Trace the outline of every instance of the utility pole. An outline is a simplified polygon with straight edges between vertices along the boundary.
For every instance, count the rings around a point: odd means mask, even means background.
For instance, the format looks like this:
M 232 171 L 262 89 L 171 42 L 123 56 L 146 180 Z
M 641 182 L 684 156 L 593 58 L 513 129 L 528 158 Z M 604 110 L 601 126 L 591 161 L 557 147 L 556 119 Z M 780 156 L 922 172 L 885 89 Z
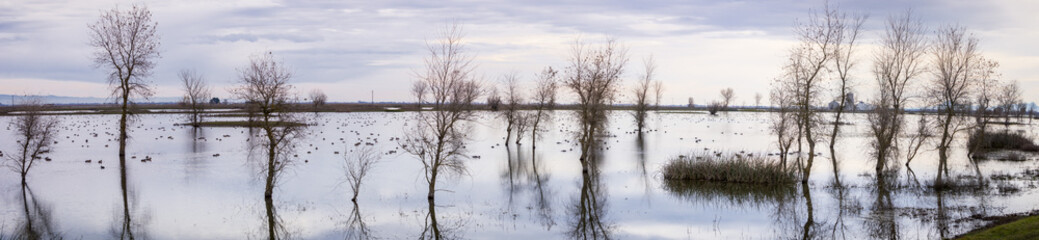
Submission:
M 372 90 L 371 93 L 371 104 L 374 105 L 375 105 L 374 98 L 374 90 Z

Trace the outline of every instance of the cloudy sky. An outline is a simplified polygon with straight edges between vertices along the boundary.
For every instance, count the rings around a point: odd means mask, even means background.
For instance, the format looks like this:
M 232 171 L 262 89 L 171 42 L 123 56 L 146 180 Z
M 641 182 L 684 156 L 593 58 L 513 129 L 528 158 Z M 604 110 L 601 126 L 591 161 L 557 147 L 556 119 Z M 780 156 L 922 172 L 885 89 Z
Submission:
M 610 35 L 628 48 L 631 59 L 625 75 L 629 86 L 640 73 L 641 59 L 651 55 L 657 60 L 659 79 L 665 84 L 664 103 L 684 104 L 689 96 L 699 103 L 717 99 L 719 88 L 734 87 L 739 104 L 753 104 L 754 93 L 767 94 L 770 79 L 778 75 L 785 53 L 795 43 L 790 26 L 824 4 L 820 1 L 783 0 L 765 1 L 618 1 L 614 0 L 516 1 L 287 1 L 212 1 L 0 0 L 0 94 L 34 94 L 85 97 L 106 97 L 105 73 L 91 64 L 87 25 L 96 21 L 102 10 L 138 3 L 148 5 L 160 27 L 162 57 L 151 80 L 157 87 L 156 97 L 173 97 L 181 95 L 176 74 L 181 69 L 195 69 L 206 76 L 218 96 L 225 96 L 237 77 L 236 69 L 246 64 L 251 54 L 270 51 L 292 68 L 299 93 L 318 88 L 326 91 L 332 101 L 368 100 L 373 90 L 376 101 L 409 101 L 408 88 L 416 70 L 421 68 L 426 40 L 435 37 L 436 30 L 449 22 L 463 23 L 470 52 L 476 55 L 477 71 L 489 83 L 495 83 L 502 74 L 514 72 L 532 82 L 534 73 L 547 66 L 563 67 L 567 47 L 575 38 L 598 39 Z M 868 15 L 856 74 L 860 96 L 870 95 L 874 80 L 868 70 L 872 48 L 887 17 L 911 7 L 930 29 L 958 23 L 979 36 L 984 55 L 1000 62 L 1004 78 L 1021 81 L 1026 101 L 1039 101 L 1039 61 L 1039 1 L 920 0 L 865 0 L 861 1 L 833 1 L 845 11 Z

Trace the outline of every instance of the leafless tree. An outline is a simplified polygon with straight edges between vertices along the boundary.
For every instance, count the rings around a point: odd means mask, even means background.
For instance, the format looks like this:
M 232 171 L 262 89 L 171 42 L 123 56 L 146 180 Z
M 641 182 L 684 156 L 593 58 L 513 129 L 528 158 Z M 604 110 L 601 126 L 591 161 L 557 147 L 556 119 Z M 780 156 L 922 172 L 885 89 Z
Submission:
M 291 113 L 293 96 L 292 87 L 289 82 L 293 75 L 284 64 L 276 60 L 272 52 L 251 56 L 249 65 L 238 69 L 239 86 L 231 90 L 237 98 L 245 100 L 250 107 L 256 111 L 252 126 L 261 129 L 263 134 L 260 141 L 254 141 L 266 147 L 267 153 L 266 164 L 262 164 L 267 176 L 265 197 L 270 198 L 279 175 L 288 163 L 288 158 L 282 157 L 292 146 L 292 140 L 300 136 L 304 125 L 302 119 Z
M 717 113 L 725 108 L 724 106 L 725 106 L 723 102 L 715 101 L 713 102 L 711 102 L 707 107 L 707 109 L 710 115 L 716 115 Z
M 784 83 L 777 80 L 770 92 L 770 100 L 775 108 L 774 115 L 770 124 L 770 130 L 776 137 L 776 142 L 779 149 L 779 158 L 783 167 L 786 167 L 787 157 L 792 144 L 796 140 L 795 136 L 796 124 L 793 111 L 795 107 L 793 97 L 787 86 L 783 85 Z
M 498 111 L 500 108 L 502 101 L 501 97 L 497 88 L 493 87 L 494 88 L 490 88 L 490 91 L 487 97 L 487 98 L 486 102 L 489 108 L 493 111 Z
M 428 89 L 428 87 L 424 81 L 417 81 L 412 84 L 412 88 L 411 89 L 412 93 L 416 99 L 416 103 L 420 110 L 425 99 L 424 98 Z
M 896 151 L 898 145 L 896 141 L 902 133 L 905 124 L 904 119 L 904 109 L 914 82 L 919 81 L 926 68 L 924 58 L 929 47 L 925 37 L 925 31 L 920 21 L 913 17 L 912 10 L 907 10 L 901 14 L 889 16 L 886 22 L 885 31 L 880 40 L 879 47 L 873 53 L 873 60 L 872 72 L 878 84 L 879 95 L 885 105 L 875 105 L 874 108 L 887 108 L 891 109 L 873 109 L 869 114 L 880 114 L 869 117 L 877 124 L 890 124 L 886 126 L 878 126 L 883 128 L 881 133 L 875 133 L 873 137 L 884 137 L 880 139 L 873 139 L 874 143 L 878 148 L 878 157 L 896 154 L 888 151 Z M 919 133 L 911 135 L 907 148 L 907 166 L 927 138 Z M 886 161 L 878 161 L 878 170 L 886 166 Z M 926 124 L 926 118 L 920 124 Z
M 991 109 L 994 103 L 998 103 L 999 96 L 998 87 L 1003 84 L 1000 81 L 1000 74 L 996 72 L 999 63 L 991 60 L 981 60 L 980 68 L 978 72 L 978 86 L 975 92 L 975 108 L 973 112 L 973 116 L 975 120 L 973 134 L 979 138 L 984 139 L 988 133 L 989 118 L 991 114 Z M 972 156 L 978 149 L 978 144 L 968 146 L 968 155 Z
M 689 97 L 688 100 L 688 107 L 691 108 L 695 107 L 694 97 L 693 99 L 693 97 Z
M 120 156 L 125 156 L 128 117 L 132 114 L 133 99 L 141 97 L 148 98 L 154 93 L 145 79 L 151 75 L 157 60 L 160 56 L 159 51 L 160 39 L 156 32 L 157 23 L 153 21 L 151 11 L 144 5 L 133 5 L 130 10 L 122 11 L 117 8 L 102 12 L 97 22 L 88 26 L 90 30 L 90 45 L 96 49 L 93 55 L 93 61 L 96 67 L 108 69 L 108 82 L 113 90 L 112 97 L 117 99 L 121 106 L 120 131 L 119 139 L 120 143 Z
M 926 70 L 924 58 L 929 47 L 921 21 L 913 17 L 911 10 L 906 10 L 903 14 L 890 16 L 887 20 L 885 32 L 881 37 L 878 48 L 873 54 L 874 65 L 872 70 L 881 89 L 890 98 L 889 105 L 901 114 L 908 98 L 907 93 L 912 87 L 912 83 L 919 80 L 921 76 Z
M 656 83 L 653 79 L 653 76 L 656 66 L 652 56 L 644 60 L 644 72 L 640 80 L 636 83 L 632 93 L 635 99 L 634 110 L 632 114 L 635 120 L 637 131 L 641 134 L 642 131 L 645 125 L 645 120 L 650 109 L 651 98 L 650 91 Z
M 423 164 L 425 178 L 429 186 L 427 199 L 433 200 L 438 178 L 441 174 L 459 174 L 465 172 L 465 152 L 464 143 L 466 131 L 464 121 L 471 118 L 471 107 L 480 94 L 481 88 L 474 74 L 473 57 L 466 52 L 462 41 L 463 33 L 460 25 L 452 25 L 445 28 L 439 40 L 427 44 L 429 55 L 425 60 L 425 72 L 419 74 L 419 81 L 425 82 L 429 89 L 429 102 L 435 111 L 423 111 L 418 114 L 413 134 L 405 140 L 403 149 L 416 157 Z
M 202 75 L 194 70 L 189 69 L 185 69 L 180 71 L 178 75 L 183 85 L 185 93 L 184 99 L 190 109 L 189 123 L 194 127 L 199 127 L 199 125 L 202 121 L 202 114 L 204 113 L 206 104 L 209 100 L 211 96 L 211 91 Z
M 536 76 L 537 81 L 533 101 L 535 112 L 531 120 L 531 133 L 532 149 L 536 149 L 537 140 L 543 130 L 540 128 L 543 123 L 551 119 L 551 111 L 554 107 L 558 85 L 558 72 L 551 67 L 547 67 Z
M 581 161 L 585 161 L 588 152 L 593 144 L 594 135 L 604 130 L 606 119 L 607 108 L 614 100 L 618 91 L 624 67 L 628 60 L 626 49 L 618 45 L 616 41 L 610 39 L 600 46 L 593 46 L 578 39 L 572 45 L 569 54 L 568 65 L 562 78 L 562 84 L 572 91 L 577 97 L 577 112 L 581 127 L 579 140 L 582 150 Z
M 735 98 L 734 94 L 734 90 L 731 88 L 725 88 L 720 91 L 720 94 L 722 98 L 722 106 L 724 109 L 728 109 L 730 105 L 733 101 Z
M 784 77 L 793 91 L 794 105 L 797 109 L 796 114 L 799 139 L 804 139 L 808 146 L 808 155 L 805 163 L 801 167 L 802 182 L 807 183 L 814 160 L 815 154 L 816 136 L 814 131 L 817 126 L 818 120 L 817 111 L 814 106 L 818 103 L 822 84 L 825 80 L 826 69 L 828 65 L 837 54 L 838 25 L 836 21 L 832 21 L 838 12 L 826 6 L 822 15 L 812 12 L 807 21 L 799 22 L 795 27 L 799 42 L 798 46 L 791 50 L 788 62 L 785 67 L 786 76 Z
M 967 33 L 965 28 L 956 26 L 950 26 L 938 30 L 935 43 L 930 52 L 933 58 L 932 79 L 928 87 L 928 96 L 931 103 L 938 108 L 939 116 L 938 123 L 942 131 L 938 144 L 939 156 L 939 171 L 936 177 L 936 184 L 943 183 L 944 177 L 948 171 L 946 154 L 954 139 L 955 134 L 962 129 L 961 113 L 967 105 L 972 88 L 976 85 L 977 71 L 981 58 L 977 48 L 978 39 L 972 35 Z
M 526 134 L 531 128 L 532 124 L 532 119 L 535 118 L 534 113 L 530 112 L 517 112 L 514 121 L 515 121 L 514 125 L 515 135 L 515 144 L 520 145 L 523 138 Z
M 1003 110 L 1004 126 L 1009 127 L 1010 121 L 1011 116 L 1012 116 L 1011 112 L 1016 111 L 1015 106 L 1021 102 L 1021 91 L 1018 83 L 1015 79 L 1015 81 L 1010 81 L 1003 85 L 998 97 L 999 102 L 1000 106 Z
M 854 54 L 857 47 L 857 41 L 862 25 L 867 17 L 863 15 L 850 15 L 836 8 L 832 8 L 827 5 L 824 9 L 824 16 L 829 24 L 829 31 L 832 31 L 833 50 L 834 52 L 830 69 L 836 70 L 834 78 L 837 82 L 838 105 L 835 111 L 829 143 L 830 157 L 835 176 L 836 182 L 839 186 L 838 162 L 835 152 L 835 147 L 840 130 L 841 124 L 841 117 L 849 101 L 848 96 L 850 92 L 851 85 L 853 84 L 850 72 L 857 62 Z
M 370 146 L 367 145 L 354 149 L 347 150 L 344 155 L 345 166 L 344 166 L 348 183 L 353 193 L 351 201 L 356 202 L 363 180 L 374 166 L 381 160 L 381 156 Z
M 916 126 L 917 127 L 915 132 L 909 136 L 907 147 L 908 151 L 906 155 L 906 166 L 908 167 L 910 162 L 916 157 L 920 150 L 930 139 L 934 134 L 931 128 L 932 127 L 926 116 L 927 115 L 921 115 L 919 120 Z
M 760 107 L 761 105 L 761 101 L 763 97 L 764 96 L 760 93 L 755 93 L 754 100 L 755 98 L 755 106 Z
M 318 89 L 314 89 L 309 92 L 309 96 L 315 109 L 317 109 L 317 108 L 325 105 L 327 101 L 327 96 L 322 90 Z
M 7 165 L 12 170 L 19 173 L 21 177 L 21 181 L 23 186 L 27 183 L 26 176 L 34 165 L 36 161 L 42 159 L 44 154 L 48 153 L 58 131 L 59 122 L 54 117 L 46 116 L 41 113 L 43 106 L 39 98 L 31 97 L 26 97 L 20 107 L 24 110 L 24 114 L 17 116 L 14 121 L 17 147 L 18 148 L 6 155 Z
M 519 77 L 514 73 L 510 73 L 503 75 L 502 82 L 505 86 L 505 107 L 501 113 L 501 118 L 506 121 L 506 127 L 507 135 L 505 141 L 505 145 L 508 146 L 512 138 L 514 128 L 519 124 L 519 120 L 521 120 L 519 109 L 523 103 L 524 99 L 521 87 L 519 85 Z M 521 132 L 516 132 L 517 138 L 523 133 Z
M 885 141 L 889 139 L 894 139 L 893 135 L 897 135 L 900 126 L 895 121 L 901 120 L 896 109 L 881 106 L 891 106 L 892 99 L 887 92 L 882 91 L 880 97 L 872 104 L 876 106 L 867 116 L 869 127 L 868 132 L 872 139 L 871 144 L 876 163 L 875 168 L 876 176 L 880 177 L 884 177 L 886 169 L 891 166 L 890 160 L 894 159 L 898 152 L 897 147 L 894 141 Z

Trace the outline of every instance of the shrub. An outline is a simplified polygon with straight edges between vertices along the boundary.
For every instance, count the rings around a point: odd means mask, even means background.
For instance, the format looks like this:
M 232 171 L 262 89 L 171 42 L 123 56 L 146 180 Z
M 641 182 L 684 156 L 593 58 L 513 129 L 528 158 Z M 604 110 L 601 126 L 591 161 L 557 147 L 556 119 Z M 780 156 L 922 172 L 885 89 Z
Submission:
M 746 154 L 735 154 L 709 153 L 705 152 L 688 157 L 680 156 L 669 161 L 662 169 L 662 175 L 665 180 L 688 180 L 714 182 L 758 184 L 786 184 L 795 182 L 797 178 L 794 168 L 785 167 L 776 161 L 772 161 L 760 155 Z
M 983 152 L 1000 149 L 1025 151 L 1032 152 L 1039 152 L 1039 147 L 1029 138 L 1017 133 L 1003 132 L 986 132 L 976 131 L 968 137 L 968 146 L 970 146 L 977 151 Z

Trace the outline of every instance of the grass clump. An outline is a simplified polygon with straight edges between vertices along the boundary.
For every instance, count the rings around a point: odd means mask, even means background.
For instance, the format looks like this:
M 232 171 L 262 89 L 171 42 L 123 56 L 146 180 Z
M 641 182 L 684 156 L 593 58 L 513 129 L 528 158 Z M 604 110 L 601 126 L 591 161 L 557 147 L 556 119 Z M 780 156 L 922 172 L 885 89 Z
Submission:
M 709 153 L 705 152 L 691 156 L 680 156 L 671 160 L 662 167 L 662 175 L 665 180 L 685 180 L 730 183 L 759 184 L 789 184 L 797 181 L 797 176 L 794 168 L 785 167 L 778 162 L 770 160 L 760 155 L 748 154 L 733 154 Z
M 975 132 L 969 136 L 968 142 L 968 146 L 972 146 L 976 151 L 985 152 L 995 150 L 1017 150 L 1031 152 L 1039 152 L 1039 147 L 1029 138 L 1017 133 L 1007 132 Z
M 967 240 L 1003 239 L 1039 239 L 1039 216 L 1030 216 L 1014 221 L 978 231 L 973 231 L 956 239 Z

